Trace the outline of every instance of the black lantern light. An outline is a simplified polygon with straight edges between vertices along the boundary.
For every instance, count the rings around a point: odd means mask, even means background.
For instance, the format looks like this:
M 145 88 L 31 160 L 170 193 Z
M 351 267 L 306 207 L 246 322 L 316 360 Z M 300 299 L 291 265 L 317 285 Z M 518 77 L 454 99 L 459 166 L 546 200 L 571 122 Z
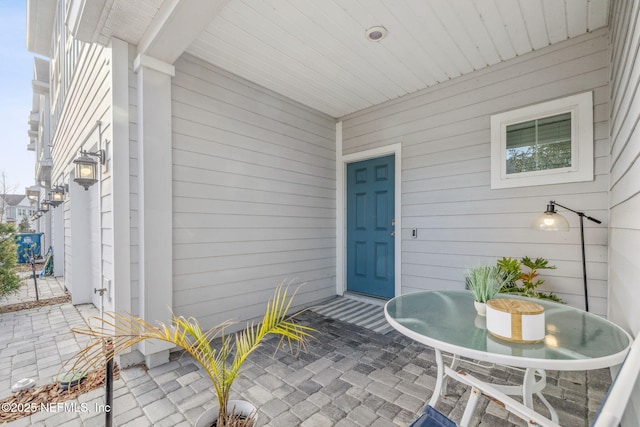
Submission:
M 100 150 L 96 152 L 89 152 L 82 150 L 80 152 L 80 156 L 73 161 L 75 165 L 75 174 L 74 181 L 80 185 L 86 190 L 98 181 L 98 162 L 90 156 L 98 157 L 100 164 L 105 164 L 105 159 L 104 150 Z
M 65 188 L 62 186 L 57 186 L 53 188 L 52 188 L 49 194 L 50 198 L 49 202 L 51 206 L 56 207 L 61 204 L 64 200 Z

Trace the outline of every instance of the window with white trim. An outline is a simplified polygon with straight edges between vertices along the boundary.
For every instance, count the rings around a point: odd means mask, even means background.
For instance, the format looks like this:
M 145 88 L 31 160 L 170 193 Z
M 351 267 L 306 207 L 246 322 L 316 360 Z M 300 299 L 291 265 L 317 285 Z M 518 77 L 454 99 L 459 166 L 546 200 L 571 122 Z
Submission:
M 491 116 L 491 189 L 544 185 L 593 180 L 593 113 L 592 92 L 584 93 L 550 101 L 498 114 Z

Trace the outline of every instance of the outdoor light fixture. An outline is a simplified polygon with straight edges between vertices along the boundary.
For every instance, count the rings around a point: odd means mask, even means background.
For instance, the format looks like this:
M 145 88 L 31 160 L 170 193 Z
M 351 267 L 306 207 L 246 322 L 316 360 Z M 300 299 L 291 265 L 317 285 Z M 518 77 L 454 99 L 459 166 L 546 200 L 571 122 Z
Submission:
M 556 205 L 578 215 L 580 219 L 580 226 L 581 248 L 585 306 L 585 310 L 589 312 L 588 301 L 588 293 L 586 267 L 584 233 L 584 218 L 601 225 L 601 221 L 587 215 L 583 212 L 577 211 L 562 205 L 554 201 L 550 201 L 545 212 L 535 218 L 530 227 L 540 231 L 569 231 L 569 225 L 567 220 L 554 209 Z
M 378 42 L 385 38 L 388 33 L 387 29 L 385 27 L 381 26 L 373 26 L 366 30 L 365 35 L 367 39 L 371 41 Z
M 40 207 L 41 211 L 45 213 L 49 211 L 50 207 L 50 204 L 48 200 L 44 200 L 40 205 Z
M 555 210 L 555 204 L 552 200 L 547 206 L 547 210 L 535 218 L 531 225 L 531 228 L 541 231 L 569 231 L 569 224 L 567 220 Z
M 89 152 L 82 150 L 80 152 L 80 156 L 73 161 L 75 165 L 75 174 L 74 181 L 80 185 L 86 190 L 98 181 L 98 162 L 90 156 L 98 157 L 101 165 L 105 165 L 105 154 L 104 150 L 99 150 L 95 152 Z
M 65 188 L 64 186 L 57 186 L 53 188 L 52 188 L 50 192 L 49 193 L 50 198 L 49 202 L 51 206 L 56 207 L 61 204 L 64 200 Z

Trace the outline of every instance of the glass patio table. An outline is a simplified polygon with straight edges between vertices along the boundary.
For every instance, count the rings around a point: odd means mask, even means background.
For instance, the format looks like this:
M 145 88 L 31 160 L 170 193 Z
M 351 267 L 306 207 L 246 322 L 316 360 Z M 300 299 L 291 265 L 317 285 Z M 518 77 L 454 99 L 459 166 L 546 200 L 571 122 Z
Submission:
M 543 342 L 533 344 L 522 344 L 496 338 L 487 331 L 485 318 L 476 314 L 471 292 L 460 290 L 443 290 L 412 293 L 392 298 L 385 306 L 385 315 L 389 323 L 402 334 L 434 349 L 438 371 L 435 390 L 428 404 L 435 406 L 440 394 L 446 393 L 447 373 L 454 373 L 462 356 L 478 361 L 498 364 L 526 369 L 522 386 L 493 386 L 510 395 L 522 395 L 524 404 L 533 410 L 532 398 L 535 393 L 549 410 L 553 421 L 557 421 L 557 413 L 540 392 L 546 387 L 546 370 L 560 370 L 573 371 L 597 369 L 615 366 L 622 363 L 629 349 L 632 340 L 629 334 L 617 325 L 599 316 L 565 305 L 546 300 L 532 299 L 500 293 L 498 298 L 510 298 L 530 300 L 544 307 L 546 328 Z M 451 353 L 454 357 L 450 366 L 445 366 L 441 352 Z

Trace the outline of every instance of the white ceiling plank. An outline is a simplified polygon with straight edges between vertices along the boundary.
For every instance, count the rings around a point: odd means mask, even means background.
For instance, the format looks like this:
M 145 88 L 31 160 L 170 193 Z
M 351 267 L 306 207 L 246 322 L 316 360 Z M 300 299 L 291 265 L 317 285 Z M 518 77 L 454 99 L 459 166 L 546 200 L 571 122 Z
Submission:
M 439 21 L 443 29 L 459 48 L 461 52 L 470 63 L 475 71 L 488 66 L 488 60 L 484 58 L 469 29 L 464 24 L 460 17 L 456 12 L 451 3 L 445 2 L 437 5 L 437 7 L 432 7 L 432 11 Z
M 309 2 L 305 3 L 294 0 L 291 4 L 307 17 L 319 31 L 317 38 L 324 43 L 328 43 L 328 47 L 333 54 L 337 56 L 339 61 L 356 70 L 356 75 L 374 85 L 390 99 L 404 95 L 408 92 L 395 82 L 392 73 L 380 67 L 379 59 L 368 56 L 359 48 L 360 44 L 355 38 L 342 35 L 345 18 L 350 23 L 352 22 L 345 11 L 332 2 Z M 364 37 L 364 30 L 359 36 Z
M 568 38 L 566 23 L 566 18 L 565 5 L 564 1 L 556 0 L 543 0 L 543 5 L 548 35 L 551 43 L 556 43 L 564 40 Z
M 325 75 L 317 70 L 313 61 L 303 62 L 294 57 L 291 49 L 283 49 L 283 46 L 273 42 L 273 39 L 263 37 L 254 29 L 250 32 L 236 25 L 236 21 L 228 21 L 224 15 L 214 21 L 214 33 L 219 43 L 229 43 L 235 51 L 230 52 L 231 55 L 240 55 L 244 56 L 248 54 L 263 64 L 260 68 L 268 67 L 279 75 L 288 75 L 292 85 L 295 81 L 299 87 L 313 88 L 337 101 L 353 106 L 362 104 L 354 101 L 350 96 L 338 88 L 331 76 Z M 243 25 L 247 21 L 241 21 Z
M 588 22 L 587 31 L 593 31 L 599 28 L 604 27 L 608 25 L 608 20 L 609 0 L 588 0 Z
M 567 23 L 567 32 L 569 37 L 574 37 L 587 31 L 588 17 L 588 8 L 584 8 L 584 0 L 565 0 Z
M 524 19 L 518 3 L 514 4 L 513 0 L 495 0 L 495 4 L 503 23 L 504 27 L 509 35 L 513 47 L 517 55 L 521 55 L 531 51 L 533 49 L 529 37 Z
M 307 75 L 312 79 L 323 84 L 332 84 L 336 86 L 336 92 L 340 92 L 343 96 L 355 100 L 359 103 L 365 102 L 370 103 L 380 102 L 381 95 L 367 85 L 362 85 L 347 71 L 333 62 L 333 58 L 324 55 L 313 49 L 307 44 L 301 41 L 299 37 L 294 36 L 284 28 L 273 22 L 273 20 L 278 21 L 279 17 L 274 18 L 268 15 L 274 10 L 258 12 L 246 3 L 236 2 L 225 11 L 225 18 L 235 22 L 241 22 L 244 18 L 256 38 L 270 46 L 287 46 L 286 51 L 281 51 L 283 55 L 296 62 L 307 69 Z M 247 31 L 248 27 L 241 30 Z
M 404 42 L 404 38 L 402 32 L 403 28 L 386 28 L 390 31 L 385 39 L 379 42 L 370 42 L 364 37 L 358 37 L 360 48 L 369 54 L 379 58 L 381 67 L 394 67 L 397 78 L 397 83 L 400 84 L 402 79 L 402 86 L 410 93 L 415 91 L 420 87 L 426 87 L 429 81 L 434 81 L 421 75 L 416 70 L 409 68 L 407 53 L 409 52 Z M 376 16 L 372 14 L 369 7 L 364 7 L 356 0 L 333 0 L 339 1 L 339 5 L 348 13 L 352 20 L 352 24 L 353 28 L 359 28 L 363 33 L 366 29 L 376 25 L 384 25 L 384 16 Z
M 437 49 L 431 41 L 426 32 L 426 25 L 421 25 L 420 20 L 415 17 L 413 13 L 398 2 L 391 6 L 383 4 L 379 1 L 374 1 L 378 16 L 384 16 L 384 25 L 393 31 L 393 36 L 397 42 L 405 46 L 403 56 L 410 61 L 415 61 L 415 66 L 422 74 L 426 74 L 430 85 L 450 79 L 449 73 L 456 67 L 450 61 L 448 57 Z
M 275 16 L 271 17 L 275 25 L 280 25 L 283 31 L 288 32 L 290 37 L 299 38 L 299 43 L 311 50 L 314 55 L 318 55 L 325 59 L 333 70 L 329 69 L 329 74 L 337 76 L 361 92 L 366 99 L 375 104 L 384 100 L 392 99 L 404 93 L 398 86 L 392 84 L 390 80 L 376 68 L 374 63 L 369 63 L 362 57 L 357 57 L 340 41 L 341 37 L 336 37 L 335 34 L 309 18 L 314 14 L 310 11 L 304 12 L 296 8 L 296 2 L 288 2 L 287 7 L 273 9 Z M 268 15 L 268 10 L 263 10 L 266 5 L 262 2 L 249 1 L 246 5 Z
M 474 0 L 473 3 L 480 14 L 482 22 L 490 35 L 493 42 L 502 60 L 509 58 L 515 57 L 516 53 L 499 13 L 493 0 Z
M 487 63 L 490 65 L 498 63 L 502 60 L 494 43 L 476 8 L 467 0 L 453 0 L 449 3 L 454 9 L 461 21 L 463 26 L 471 33 L 478 49 Z
M 519 6 L 524 16 L 526 17 L 525 22 L 530 41 L 534 49 L 539 49 L 549 45 L 550 41 L 548 35 L 542 2 L 542 0 L 519 0 Z
M 473 65 L 462 53 L 460 48 L 449 35 L 447 30 L 434 13 L 430 3 L 419 0 L 405 0 L 401 3 L 397 0 L 387 0 L 393 13 L 398 16 L 401 22 L 406 23 L 409 32 L 413 34 L 415 42 L 430 56 L 432 62 L 445 72 L 446 79 L 438 79 L 442 81 L 459 76 L 473 70 Z
M 252 61 L 229 54 L 229 51 L 218 50 L 218 47 L 215 48 L 209 47 L 199 41 L 189 48 L 188 53 L 205 60 L 212 52 L 218 54 L 217 66 L 225 70 L 231 70 L 244 69 L 242 75 L 238 73 L 233 73 L 252 82 L 282 95 L 316 110 L 335 117 L 343 111 L 349 111 L 349 109 L 344 108 L 339 104 L 308 90 L 300 90 L 291 85 L 288 80 L 275 77 L 273 74 L 267 74 L 266 71 L 261 71 L 255 67 Z
M 228 0 L 228 4 L 189 48 L 188 52 L 204 60 L 301 103 L 337 118 L 425 88 L 443 81 L 514 57 L 584 33 L 596 25 L 607 25 L 608 0 L 325 0 Z M 364 30 L 375 25 L 383 25 L 389 30 L 388 36 L 380 42 L 372 42 L 365 39 Z
M 271 49 L 263 49 L 264 45 L 253 45 L 249 48 L 245 47 L 239 48 L 236 41 L 247 42 L 247 35 L 240 31 L 236 31 L 232 26 L 221 19 L 216 19 L 216 27 L 221 29 L 226 36 L 221 39 L 219 34 L 209 34 L 209 42 L 203 42 L 205 36 L 201 35 L 199 40 L 189 49 L 190 53 L 216 64 L 224 62 L 229 67 L 219 66 L 247 79 L 269 88 L 275 83 L 288 88 L 285 95 L 297 100 L 311 98 L 306 104 L 323 105 L 320 111 L 325 111 L 329 110 L 333 113 L 337 105 L 343 105 L 345 109 L 358 108 L 362 106 L 344 98 L 341 94 L 335 92 L 334 87 L 325 87 L 310 79 L 308 74 L 300 69 L 299 65 Z M 230 45 L 229 41 L 233 39 L 234 43 Z M 215 57 L 215 62 L 210 60 Z

